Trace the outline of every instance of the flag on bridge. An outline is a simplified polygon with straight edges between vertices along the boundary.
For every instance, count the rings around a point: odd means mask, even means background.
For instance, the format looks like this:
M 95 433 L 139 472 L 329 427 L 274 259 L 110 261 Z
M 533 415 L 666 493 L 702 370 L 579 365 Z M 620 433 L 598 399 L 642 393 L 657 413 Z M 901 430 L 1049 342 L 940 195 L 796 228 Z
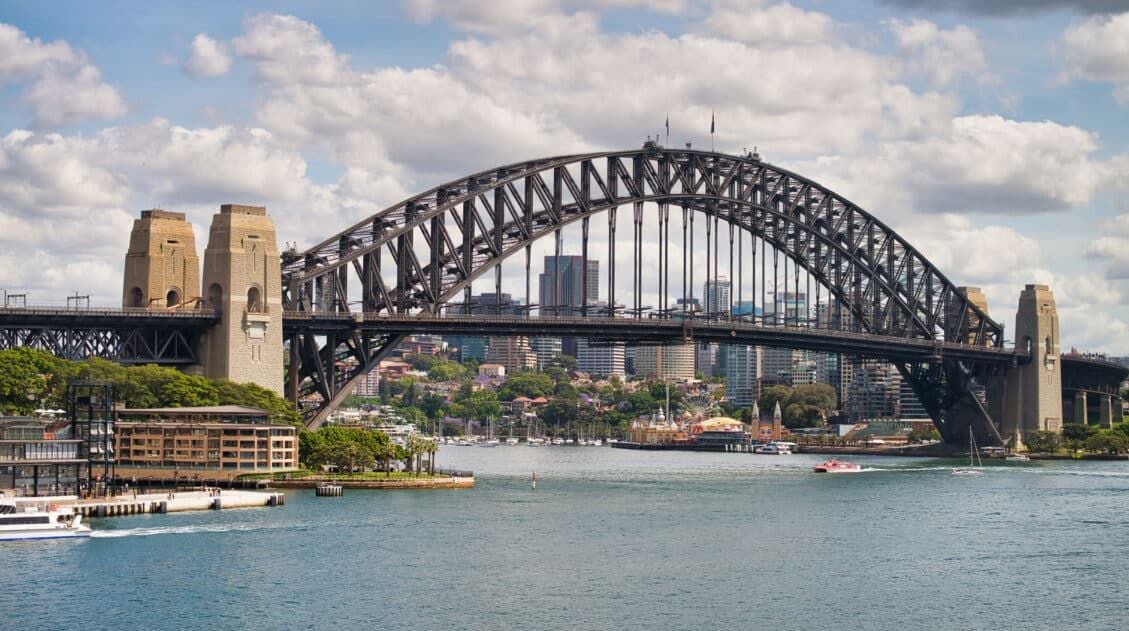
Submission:
M 712 136 L 715 132 L 715 115 L 713 111 L 711 109 L 711 118 L 710 133 Z

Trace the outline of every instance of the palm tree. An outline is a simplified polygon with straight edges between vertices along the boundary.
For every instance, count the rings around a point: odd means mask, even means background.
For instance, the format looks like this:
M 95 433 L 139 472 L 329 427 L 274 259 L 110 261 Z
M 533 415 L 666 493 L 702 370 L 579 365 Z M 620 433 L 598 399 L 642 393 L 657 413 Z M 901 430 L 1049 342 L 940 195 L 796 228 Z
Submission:
M 432 440 L 426 440 L 424 443 L 424 448 L 428 456 L 428 471 L 429 475 L 434 476 L 435 472 L 435 456 L 438 450 L 438 445 L 436 441 Z
M 386 477 L 390 477 L 391 473 L 391 461 L 396 455 L 395 445 L 390 442 L 382 442 L 379 447 L 378 457 L 381 462 L 386 474 Z

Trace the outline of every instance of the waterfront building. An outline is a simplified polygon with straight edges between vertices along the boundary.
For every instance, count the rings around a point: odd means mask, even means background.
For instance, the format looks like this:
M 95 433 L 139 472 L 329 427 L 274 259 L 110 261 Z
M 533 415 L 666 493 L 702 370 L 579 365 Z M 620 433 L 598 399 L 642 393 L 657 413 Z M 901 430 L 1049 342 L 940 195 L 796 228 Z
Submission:
M 365 374 L 359 382 L 354 392 L 357 396 L 370 397 L 379 396 L 380 370 L 374 369 Z
M 783 292 L 775 294 L 772 313 L 770 313 L 770 322 L 780 325 L 793 326 L 810 326 L 806 293 Z
M 0 422 L 0 491 L 12 495 L 77 495 L 89 462 L 84 453 L 85 440 L 74 436 L 69 420 L 39 417 L 1 417 Z
M 513 299 L 510 293 L 484 292 L 476 296 L 471 296 L 468 302 L 464 303 L 450 304 L 447 308 L 448 313 L 464 315 L 468 314 L 497 315 L 524 315 L 524 310 L 521 304 Z M 486 361 L 489 342 L 488 338 L 483 336 L 447 336 L 443 338 L 450 348 L 458 349 L 460 361 L 465 362 L 473 360 L 480 362 Z
M 563 345 L 562 338 L 554 337 L 535 337 L 529 339 L 529 345 L 536 355 L 536 369 L 543 370 L 551 366 L 556 359 L 563 351 Z
M 680 342 L 672 344 L 640 346 L 636 348 L 635 357 L 636 376 L 643 377 L 651 377 L 662 380 L 689 381 L 694 378 L 694 358 L 695 344 L 691 342 Z
M 596 377 L 625 376 L 625 347 L 623 343 L 616 342 L 593 344 L 581 337 L 578 341 L 577 352 L 577 368 Z
M 537 354 L 530 349 L 528 338 L 520 336 L 509 336 L 505 337 L 491 337 L 486 358 L 486 362 L 503 365 L 509 374 L 523 371 L 534 370 L 537 365 Z
M 268 423 L 268 411 L 243 406 L 226 405 L 203 407 L 127 409 L 120 410 L 115 428 L 115 450 L 119 477 L 209 479 L 218 476 L 230 477 L 252 472 L 282 472 L 298 469 L 298 441 L 296 428 L 290 425 Z
M 899 385 L 899 419 L 906 420 L 931 419 L 929 415 L 913 390 L 911 383 L 903 379 Z
M 897 370 L 890 363 L 880 360 L 854 358 L 852 362 L 853 366 L 853 375 L 844 407 L 851 421 L 856 422 L 864 420 L 883 418 L 898 418 L 900 414 L 899 400 L 901 383 L 901 377 Z
M 480 376 L 493 377 L 505 377 L 506 373 L 505 365 L 493 363 L 484 363 L 479 365 L 478 369 L 478 373 Z
M 746 406 L 753 404 L 760 395 L 761 361 L 760 347 L 739 345 L 723 345 L 722 350 L 726 356 L 725 369 L 724 373 L 726 388 L 726 395 L 731 405 Z

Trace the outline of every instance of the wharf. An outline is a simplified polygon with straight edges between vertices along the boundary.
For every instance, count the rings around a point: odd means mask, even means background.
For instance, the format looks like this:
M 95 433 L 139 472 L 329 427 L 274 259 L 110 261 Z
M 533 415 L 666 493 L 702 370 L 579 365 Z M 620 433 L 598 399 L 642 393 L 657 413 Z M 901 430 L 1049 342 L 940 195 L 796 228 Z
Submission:
M 129 493 L 108 498 L 80 499 L 73 503 L 75 512 L 85 517 L 108 517 L 152 513 L 162 513 L 271 506 L 281 506 L 285 504 L 285 497 L 284 493 L 237 490 L 205 489 L 207 490 L 174 491 L 162 493 Z

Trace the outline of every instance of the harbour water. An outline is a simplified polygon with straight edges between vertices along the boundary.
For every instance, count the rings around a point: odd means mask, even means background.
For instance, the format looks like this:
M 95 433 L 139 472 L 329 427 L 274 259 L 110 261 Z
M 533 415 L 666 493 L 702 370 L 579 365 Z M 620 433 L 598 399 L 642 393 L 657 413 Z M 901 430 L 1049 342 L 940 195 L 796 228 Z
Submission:
M 0 547 L 0 605 L 6 613 L 0 628 L 39 629 L 64 625 L 95 629 L 239 629 L 358 628 L 387 629 L 684 629 L 718 628 L 837 629 L 1124 628 L 1125 618 L 1118 596 L 1129 579 L 1129 555 L 1124 551 L 1129 488 L 1129 464 L 1121 462 L 1050 462 L 991 466 L 983 477 L 951 477 L 946 461 L 856 457 L 867 469 L 856 475 L 811 474 L 820 457 L 614 450 L 603 447 L 443 447 L 441 465 L 476 471 L 477 488 L 457 491 L 346 492 L 343 498 L 315 498 L 313 491 L 288 491 L 285 507 L 98 519 L 91 540 L 18 543 Z M 531 472 L 538 472 L 537 491 L 530 490 Z

